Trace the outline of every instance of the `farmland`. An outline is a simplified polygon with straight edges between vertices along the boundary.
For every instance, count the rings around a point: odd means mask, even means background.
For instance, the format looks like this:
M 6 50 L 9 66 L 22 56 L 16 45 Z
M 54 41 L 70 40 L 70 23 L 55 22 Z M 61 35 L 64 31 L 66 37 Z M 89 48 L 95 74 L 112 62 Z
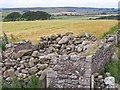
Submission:
M 117 21 L 113 20 L 48 20 L 44 21 L 27 21 L 11 22 L 3 22 L 2 25 L 2 29 L 8 36 L 10 39 L 10 35 L 13 34 L 13 36 L 19 38 L 20 40 L 25 39 L 26 39 L 30 40 L 35 43 L 39 41 L 39 37 L 44 35 L 61 33 L 70 32 L 74 32 L 75 35 L 77 35 L 81 33 L 82 32 L 87 32 L 93 34 L 98 38 L 100 38 L 103 34 L 104 33 L 110 30 L 113 26 L 117 25 Z M 1 32 L 0 32 L 1 35 L 3 33 Z

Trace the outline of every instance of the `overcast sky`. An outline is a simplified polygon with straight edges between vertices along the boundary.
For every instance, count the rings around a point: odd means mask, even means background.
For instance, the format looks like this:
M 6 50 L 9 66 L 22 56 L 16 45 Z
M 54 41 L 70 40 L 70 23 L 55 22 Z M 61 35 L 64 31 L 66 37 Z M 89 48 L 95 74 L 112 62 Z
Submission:
M 117 8 L 118 6 L 118 1 L 120 0 L 0 0 L 1 7 L 3 8 L 10 7 L 8 8 L 23 7 L 62 7 L 66 6 L 81 7 L 91 7 L 106 8 Z

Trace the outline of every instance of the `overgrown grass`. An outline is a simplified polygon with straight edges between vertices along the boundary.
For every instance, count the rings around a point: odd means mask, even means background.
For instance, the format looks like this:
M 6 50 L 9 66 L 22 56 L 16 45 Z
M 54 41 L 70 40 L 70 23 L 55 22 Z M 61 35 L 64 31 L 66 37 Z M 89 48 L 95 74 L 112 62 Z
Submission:
M 0 49 L 1 51 L 0 52 L 5 50 L 5 45 L 9 43 L 8 40 L 8 38 L 6 34 L 4 32 L 3 36 L 0 37 Z
M 120 83 L 120 45 L 118 45 L 117 48 L 117 55 L 119 60 L 117 60 L 113 59 L 108 62 L 105 67 L 105 72 L 110 72 L 112 75 L 113 76 L 116 78 L 116 83 Z
M 34 76 L 33 75 L 28 83 L 26 83 L 22 81 L 14 80 L 11 82 L 10 83 L 3 80 L 2 86 L 2 90 L 7 90 L 9 88 L 16 88 L 17 90 L 17 88 L 22 90 L 26 88 L 28 88 L 32 90 L 36 90 L 34 89 L 42 87 L 41 86 L 41 82 L 40 84 L 39 78 L 38 78 Z

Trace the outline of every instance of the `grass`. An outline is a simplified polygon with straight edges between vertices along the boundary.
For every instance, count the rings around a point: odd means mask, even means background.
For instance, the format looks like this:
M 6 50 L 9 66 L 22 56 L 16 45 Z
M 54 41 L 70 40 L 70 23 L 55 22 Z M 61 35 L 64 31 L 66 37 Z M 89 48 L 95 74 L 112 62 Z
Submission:
M 36 88 L 41 88 L 41 82 L 38 80 L 40 79 L 34 76 L 33 75 L 28 83 L 22 82 L 24 81 L 14 80 L 11 82 L 10 83 L 4 80 L 3 81 L 2 86 L 2 90 L 8 90 L 10 87 L 11 89 L 12 90 L 12 88 L 16 89 L 20 89 L 23 90 L 27 88 L 32 90 L 36 90 Z
M 45 21 L 28 21 L 12 22 L 3 22 L 2 25 L 2 30 L 8 35 L 9 39 L 12 33 L 14 35 L 12 36 L 19 38 L 20 40 L 25 39 L 31 40 L 33 43 L 37 43 L 39 40 L 40 36 L 54 34 L 61 33 L 72 32 L 76 35 L 80 34 L 82 32 L 86 32 L 90 33 L 94 35 L 98 38 L 100 38 L 102 34 L 110 30 L 110 28 L 111 28 L 117 24 L 117 21 L 113 20 L 47 20 Z M 0 32 L 1 35 L 3 33 L 1 32 Z
M 116 83 L 119 83 L 120 85 L 120 45 L 118 45 L 117 48 L 117 55 L 119 60 L 113 59 L 111 60 L 106 64 L 104 72 L 110 72 L 112 75 L 113 76 L 116 78 Z
M 54 16 L 54 19 L 63 20 L 89 20 L 90 18 L 94 19 L 99 17 L 93 16 Z

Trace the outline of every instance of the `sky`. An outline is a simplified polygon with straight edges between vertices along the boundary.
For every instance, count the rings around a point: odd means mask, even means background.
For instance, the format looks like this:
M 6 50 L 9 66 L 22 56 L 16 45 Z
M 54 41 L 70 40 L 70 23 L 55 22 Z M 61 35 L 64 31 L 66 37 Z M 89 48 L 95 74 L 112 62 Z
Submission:
M 3 8 L 12 8 L 21 7 L 19 8 L 24 7 L 63 7 L 67 6 L 80 7 L 89 7 L 104 8 L 117 8 L 118 6 L 118 1 L 120 0 L 0 0 L 0 6 Z

